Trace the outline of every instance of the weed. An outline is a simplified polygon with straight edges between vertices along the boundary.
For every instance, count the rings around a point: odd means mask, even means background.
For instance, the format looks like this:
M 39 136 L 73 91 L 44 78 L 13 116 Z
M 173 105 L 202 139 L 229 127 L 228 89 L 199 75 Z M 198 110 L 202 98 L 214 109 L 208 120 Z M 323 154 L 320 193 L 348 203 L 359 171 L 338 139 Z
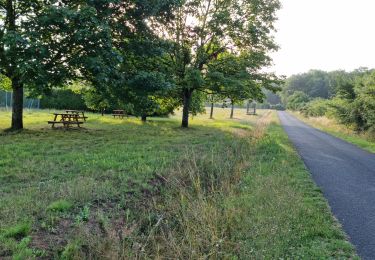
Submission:
M 59 200 L 52 202 L 47 208 L 47 210 L 51 211 L 60 212 L 65 212 L 69 210 L 73 207 L 73 204 L 68 201 L 64 200 Z
M 77 214 L 75 221 L 76 219 L 76 223 L 78 224 L 82 222 L 87 222 L 89 220 L 90 214 L 90 207 L 87 205 L 85 205 L 80 211 L 78 215 Z
M 3 233 L 5 238 L 11 238 L 20 239 L 27 236 L 30 233 L 31 229 L 31 223 L 29 222 L 24 222 L 10 227 L 6 229 L 5 230 Z

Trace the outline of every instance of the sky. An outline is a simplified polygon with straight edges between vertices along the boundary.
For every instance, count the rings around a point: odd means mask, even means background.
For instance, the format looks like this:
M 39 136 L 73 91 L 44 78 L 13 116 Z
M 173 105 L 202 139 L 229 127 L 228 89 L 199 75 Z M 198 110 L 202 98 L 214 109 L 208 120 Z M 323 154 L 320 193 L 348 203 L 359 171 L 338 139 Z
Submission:
M 276 41 L 281 48 L 278 52 L 271 55 L 274 60 L 274 66 L 270 69 L 278 74 L 289 76 L 293 74 L 302 73 L 312 69 L 319 69 L 329 71 L 341 69 L 348 71 L 361 67 L 375 68 L 375 0 L 281 0 L 283 7 L 278 13 L 279 20 L 276 25 L 278 31 L 275 36 Z

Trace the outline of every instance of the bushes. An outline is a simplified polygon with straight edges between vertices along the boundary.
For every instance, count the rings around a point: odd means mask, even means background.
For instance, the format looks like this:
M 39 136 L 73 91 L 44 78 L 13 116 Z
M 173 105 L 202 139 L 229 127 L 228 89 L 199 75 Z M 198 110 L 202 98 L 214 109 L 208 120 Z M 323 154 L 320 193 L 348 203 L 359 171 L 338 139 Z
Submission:
M 280 104 L 275 104 L 277 105 L 271 105 L 271 109 L 274 109 L 280 111 L 284 111 L 285 109 L 284 105 Z
M 365 76 L 357 78 L 354 89 L 354 96 L 349 98 L 341 97 L 337 97 L 333 99 L 329 102 L 331 109 L 330 114 L 340 122 L 346 125 L 353 126 L 356 130 L 361 131 L 375 131 L 375 71 L 374 73 L 365 75 Z
M 371 75 L 367 75 L 360 79 L 357 83 L 355 89 L 356 98 L 353 103 L 353 109 L 351 115 L 353 122 L 359 130 L 368 130 L 375 131 L 375 71 Z
M 301 112 L 302 112 L 304 116 L 308 117 L 310 116 L 317 117 L 326 115 L 328 111 L 329 105 L 328 106 L 329 102 L 330 101 L 319 98 L 318 98 L 309 102 L 303 107 L 301 108 Z
M 305 92 L 298 91 L 292 92 L 283 91 L 289 95 L 284 96 L 284 102 L 286 102 L 288 109 L 301 111 L 304 116 L 325 116 L 336 119 L 340 123 L 350 127 L 358 131 L 375 133 L 375 70 L 358 69 L 350 73 L 340 71 L 331 73 L 332 79 L 331 83 L 335 90 L 334 94 L 335 96 L 328 100 L 319 98 L 309 101 L 313 95 L 305 89 Z M 308 84 L 306 82 L 302 82 L 300 86 Z M 291 90 L 287 88 L 285 90 Z
M 296 111 L 302 109 L 310 99 L 308 95 L 301 91 L 297 91 L 292 94 L 292 95 L 288 97 L 287 102 L 287 109 L 295 110 Z

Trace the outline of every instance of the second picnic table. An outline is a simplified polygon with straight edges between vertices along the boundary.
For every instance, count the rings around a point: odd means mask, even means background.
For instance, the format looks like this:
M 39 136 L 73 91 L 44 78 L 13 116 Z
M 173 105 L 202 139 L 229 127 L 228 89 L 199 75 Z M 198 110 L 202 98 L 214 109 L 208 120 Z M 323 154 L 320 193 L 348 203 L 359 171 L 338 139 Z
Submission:
M 125 111 L 123 110 L 113 110 L 113 114 L 112 115 L 115 119 L 116 117 L 120 118 L 124 118 L 125 115 Z

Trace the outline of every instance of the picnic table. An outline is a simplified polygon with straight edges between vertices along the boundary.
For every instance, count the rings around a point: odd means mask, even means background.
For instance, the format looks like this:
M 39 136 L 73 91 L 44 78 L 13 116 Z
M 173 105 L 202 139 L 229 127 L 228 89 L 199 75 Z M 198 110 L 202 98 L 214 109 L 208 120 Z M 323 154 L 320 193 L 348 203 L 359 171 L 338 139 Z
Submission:
M 123 110 L 113 110 L 113 114 L 111 115 L 115 118 L 117 117 L 121 118 L 124 118 L 125 114 L 125 111 Z
M 73 124 L 79 127 L 85 122 L 79 120 L 83 118 L 83 117 L 76 113 L 53 113 L 54 117 L 53 121 L 48 121 L 48 124 L 52 124 L 52 128 L 56 127 L 55 126 L 55 124 L 61 124 L 64 126 L 62 127 L 68 128 L 72 126 Z
M 69 114 L 77 114 L 81 116 L 79 118 L 84 120 L 85 122 L 88 117 L 86 117 L 84 113 L 85 113 L 84 111 L 76 110 L 66 110 L 66 113 Z

